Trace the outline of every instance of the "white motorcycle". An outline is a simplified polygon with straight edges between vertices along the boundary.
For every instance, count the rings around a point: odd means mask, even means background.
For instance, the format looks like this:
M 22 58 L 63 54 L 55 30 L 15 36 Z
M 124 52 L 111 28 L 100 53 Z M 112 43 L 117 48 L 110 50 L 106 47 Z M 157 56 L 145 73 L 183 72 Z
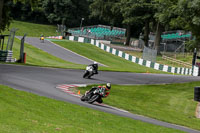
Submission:
M 83 76 L 83 78 L 92 78 L 90 77 L 94 75 L 93 71 L 95 69 L 91 66 L 87 66 L 85 72 Z

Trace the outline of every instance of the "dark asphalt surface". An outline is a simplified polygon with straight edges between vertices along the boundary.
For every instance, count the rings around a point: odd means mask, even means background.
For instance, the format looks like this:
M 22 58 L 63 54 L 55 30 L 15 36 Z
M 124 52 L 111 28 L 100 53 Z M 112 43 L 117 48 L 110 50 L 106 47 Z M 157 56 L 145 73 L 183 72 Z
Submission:
M 178 83 L 194 81 L 199 81 L 200 77 L 184 76 L 156 74 L 139 74 L 135 73 L 117 72 L 111 72 L 99 71 L 99 75 L 95 75 L 93 79 L 89 80 L 90 79 L 83 79 L 82 76 L 85 70 L 71 70 L 51 68 L 42 68 L 38 67 L 24 66 L 10 65 L 0 64 L 0 84 L 8 85 L 13 88 L 30 92 L 43 96 L 76 104 L 83 106 L 110 113 L 146 122 L 171 128 L 177 129 L 188 132 L 193 133 L 200 133 L 200 131 L 193 130 L 188 128 L 168 123 L 149 118 L 129 113 L 120 111 L 116 109 L 99 105 L 93 105 L 81 102 L 79 98 L 69 95 L 55 88 L 58 84 L 88 84 L 103 83 L 110 82 L 113 84 L 151 84 L 174 83 Z
M 64 60 L 78 64 L 84 64 L 89 65 L 87 64 L 92 64 L 94 61 L 85 57 L 79 55 L 69 50 L 59 46 L 59 45 L 53 43 L 47 40 L 46 41 L 45 39 L 43 44 L 40 39 L 36 37 L 26 37 L 25 40 L 25 42 L 38 48 L 42 50 L 47 52 L 48 53 L 53 55 Z M 17 38 L 21 39 L 23 37 L 18 36 Z M 98 65 L 102 65 L 104 64 L 100 64 Z

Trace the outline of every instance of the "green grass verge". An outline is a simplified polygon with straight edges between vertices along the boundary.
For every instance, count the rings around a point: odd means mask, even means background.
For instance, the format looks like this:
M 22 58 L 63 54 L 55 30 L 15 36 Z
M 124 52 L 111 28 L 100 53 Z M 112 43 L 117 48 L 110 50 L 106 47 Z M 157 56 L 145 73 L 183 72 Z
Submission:
M 5 133 L 9 133 L 13 132 L 18 133 L 26 132 L 33 133 L 37 132 L 60 133 L 67 133 L 65 132 L 74 133 L 121 133 L 142 133 L 146 132 L 151 133 L 181 133 L 181 131 L 176 130 L 154 125 L 134 120 L 127 118 L 114 115 L 91 109 L 77 105 L 71 104 L 66 102 L 58 101 L 44 97 L 39 96 L 29 93 L 12 89 L 2 85 L 0 85 L 0 132 Z
M 18 21 L 13 21 L 10 26 L 9 29 L 15 28 L 19 29 L 16 31 L 16 35 L 19 36 L 23 36 L 26 32 L 27 34 L 27 36 L 37 37 L 41 36 L 42 33 L 45 36 L 55 36 L 56 34 L 56 29 L 57 27 L 53 25 L 48 25 L 38 24 L 26 22 Z M 9 31 L 5 31 L 4 34 L 9 34 Z
M 113 55 L 110 53 L 106 52 L 95 46 L 87 43 L 82 43 L 70 41 L 57 41 L 53 43 L 55 43 L 74 52 L 91 59 L 103 64 L 110 67 L 100 67 L 100 70 L 119 71 L 133 72 L 142 73 L 148 72 L 153 73 L 165 73 L 165 72 L 154 70 L 154 69 L 139 65 L 140 64 L 133 63 L 117 56 Z
M 108 97 L 104 99 L 104 103 L 126 110 L 133 113 L 146 116 L 167 122 L 185 126 L 196 129 L 200 130 L 200 119 L 196 118 L 195 113 L 197 104 L 198 103 L 193 100 L 194 96 L 194 88 L 195 86 L 199 86 L 200 82 L 194 82 L 190 83 L 173 84 L 159 85 L 135 85 L 129 86 L 113 85 L 111 90 L 110 93 L 109 97 Z M 87 90 L 88 90 L 92 87 L 90 86 L 86 87 L 82 87 L 78 89 L 80 89 L 82 94 Z

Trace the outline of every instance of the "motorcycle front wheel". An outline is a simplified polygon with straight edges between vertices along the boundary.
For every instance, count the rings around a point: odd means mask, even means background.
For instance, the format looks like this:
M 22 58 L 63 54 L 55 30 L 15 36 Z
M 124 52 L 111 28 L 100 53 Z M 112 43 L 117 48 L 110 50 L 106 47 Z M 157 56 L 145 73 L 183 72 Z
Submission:
M 83 78 L 87 78 L 85 77 L 89 75 L 89 73 L 90 72 L 86 71 L 83 76 Z
M 85 101 L 85 96 L 82 96 L 81 99 L 81 101 Z

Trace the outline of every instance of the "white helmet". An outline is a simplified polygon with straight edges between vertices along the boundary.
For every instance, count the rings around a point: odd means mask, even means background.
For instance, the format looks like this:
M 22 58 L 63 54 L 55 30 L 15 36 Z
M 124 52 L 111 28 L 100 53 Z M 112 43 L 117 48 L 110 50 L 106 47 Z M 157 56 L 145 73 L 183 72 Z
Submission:
M 98 63 L 94 61 L 93 65 L 94 64 L 96 64 Z
M 109 91 L 111 89 L 111 85 L 112 84 L 108 83 L 107 82 L 106 87 Z

